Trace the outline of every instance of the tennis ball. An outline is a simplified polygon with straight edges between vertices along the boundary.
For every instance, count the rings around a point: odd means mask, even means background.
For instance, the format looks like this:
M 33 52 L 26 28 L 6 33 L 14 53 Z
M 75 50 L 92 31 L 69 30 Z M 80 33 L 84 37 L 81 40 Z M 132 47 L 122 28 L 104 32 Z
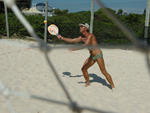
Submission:
M 47 22 L 47 20 L 44 20 L 44 24 L 48 23 Z

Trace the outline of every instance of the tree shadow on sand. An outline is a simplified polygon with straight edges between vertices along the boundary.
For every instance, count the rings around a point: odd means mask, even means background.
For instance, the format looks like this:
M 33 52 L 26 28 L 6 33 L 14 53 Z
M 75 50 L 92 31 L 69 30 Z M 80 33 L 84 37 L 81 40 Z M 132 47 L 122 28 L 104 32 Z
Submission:
M 109 88 L 110 89 L 112 89 L 111 85 L 108 84 L 105 79 L 101 78 L 102 77 L 95 75 L 97 74 L 89 74 L 90 78 L 94 78 L 91 80 L 90 79 L 90 83 L 96 82 L 101 84 Z M 74 77 L 81 77 L 84 75 L 78 75 L 72 76 L 70 72 L 63 72 L 63 76 Z M 81 82 L 83 81 L 77 83 L 81 84 L 86 82 Z

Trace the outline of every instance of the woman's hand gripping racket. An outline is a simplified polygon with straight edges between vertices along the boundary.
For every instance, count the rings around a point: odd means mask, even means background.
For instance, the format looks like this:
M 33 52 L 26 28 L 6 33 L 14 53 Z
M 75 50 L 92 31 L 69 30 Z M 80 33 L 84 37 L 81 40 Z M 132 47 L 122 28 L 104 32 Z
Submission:
M 48 26 L 48 31 L 51 35 L 55 35 L 56 36 L 60 39 L 63 37 L 60 35 L 59 36 L 59 31 L 58 27 L 54 24 L 52 24 Z

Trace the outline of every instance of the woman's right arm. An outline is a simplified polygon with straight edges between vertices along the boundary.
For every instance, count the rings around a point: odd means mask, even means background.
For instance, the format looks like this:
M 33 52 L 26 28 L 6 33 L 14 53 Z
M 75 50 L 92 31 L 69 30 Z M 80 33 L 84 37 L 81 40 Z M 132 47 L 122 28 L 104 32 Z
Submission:
M 57 37 L 62 40 L 69 43 L 77 43 L 82 41 L 82 37 L 81 36 L 77 38 L 73 38 L 73 39 L 71 38 L 67 38 L 60 35 L 57 36 Z

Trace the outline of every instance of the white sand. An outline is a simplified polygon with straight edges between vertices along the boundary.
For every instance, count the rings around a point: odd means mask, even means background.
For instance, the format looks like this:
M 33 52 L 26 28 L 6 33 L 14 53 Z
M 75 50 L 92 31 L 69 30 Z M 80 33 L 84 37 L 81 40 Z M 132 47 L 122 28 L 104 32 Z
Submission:
M 72 97 L 79 105 L 83 106 L 87 106 L 105 111 L 110 111 L 114 113 L 150 113 L 150 76 L 148 72 L 144 55 L 131 49 L 127 50 L 121 49 L 102 48 L 104 55 L 105 62 L 107 70 L 111 74 L 116 86 L 116 87 L 113 91 L 106 86 L 105 79 L 103 75 L 100 72 L 98 65 L 96 64 L 89 69 L 89 73 L 94 75 L 89 79 L 93 80 L 90 87 L 85 88 L 83 83 L 84 79 L 82 75 L 81 68 L 84 61 L 89 55 L 88 51 L 84 49 L 79 51 L 71 52 L 66 49 L 53 50 L 48 54 L 55 67 L 61 79 L 64 83 Z M 52 71 L 49 67 L 42 52 L 37 49 L 29 48 L 32 44 L 36 45 L 35 42 L 22 41 L 14 40 L 0 40 L 0 81 L 6 85 L 10 88 L 17 91 L 26 92 L 52 99 L 64 102 L 68 102 L 63 92 L 55 78 L 55 75 L 53 75 Z M 60 106 L 56 104 L 53 104 L 30 99 L 22 98 L 11 96 L 10 99 L 14 108 L 17 113 L 71 113 L 68 107 Z M 1 94 L 0 97 L 0 113 L 9 113 L 9 112 L 5 103 L 5 100 Z M 85 111 L 82 113 L 89 113 L 91 112 Z M 70 78 L 68 74 L 70 74 Z

